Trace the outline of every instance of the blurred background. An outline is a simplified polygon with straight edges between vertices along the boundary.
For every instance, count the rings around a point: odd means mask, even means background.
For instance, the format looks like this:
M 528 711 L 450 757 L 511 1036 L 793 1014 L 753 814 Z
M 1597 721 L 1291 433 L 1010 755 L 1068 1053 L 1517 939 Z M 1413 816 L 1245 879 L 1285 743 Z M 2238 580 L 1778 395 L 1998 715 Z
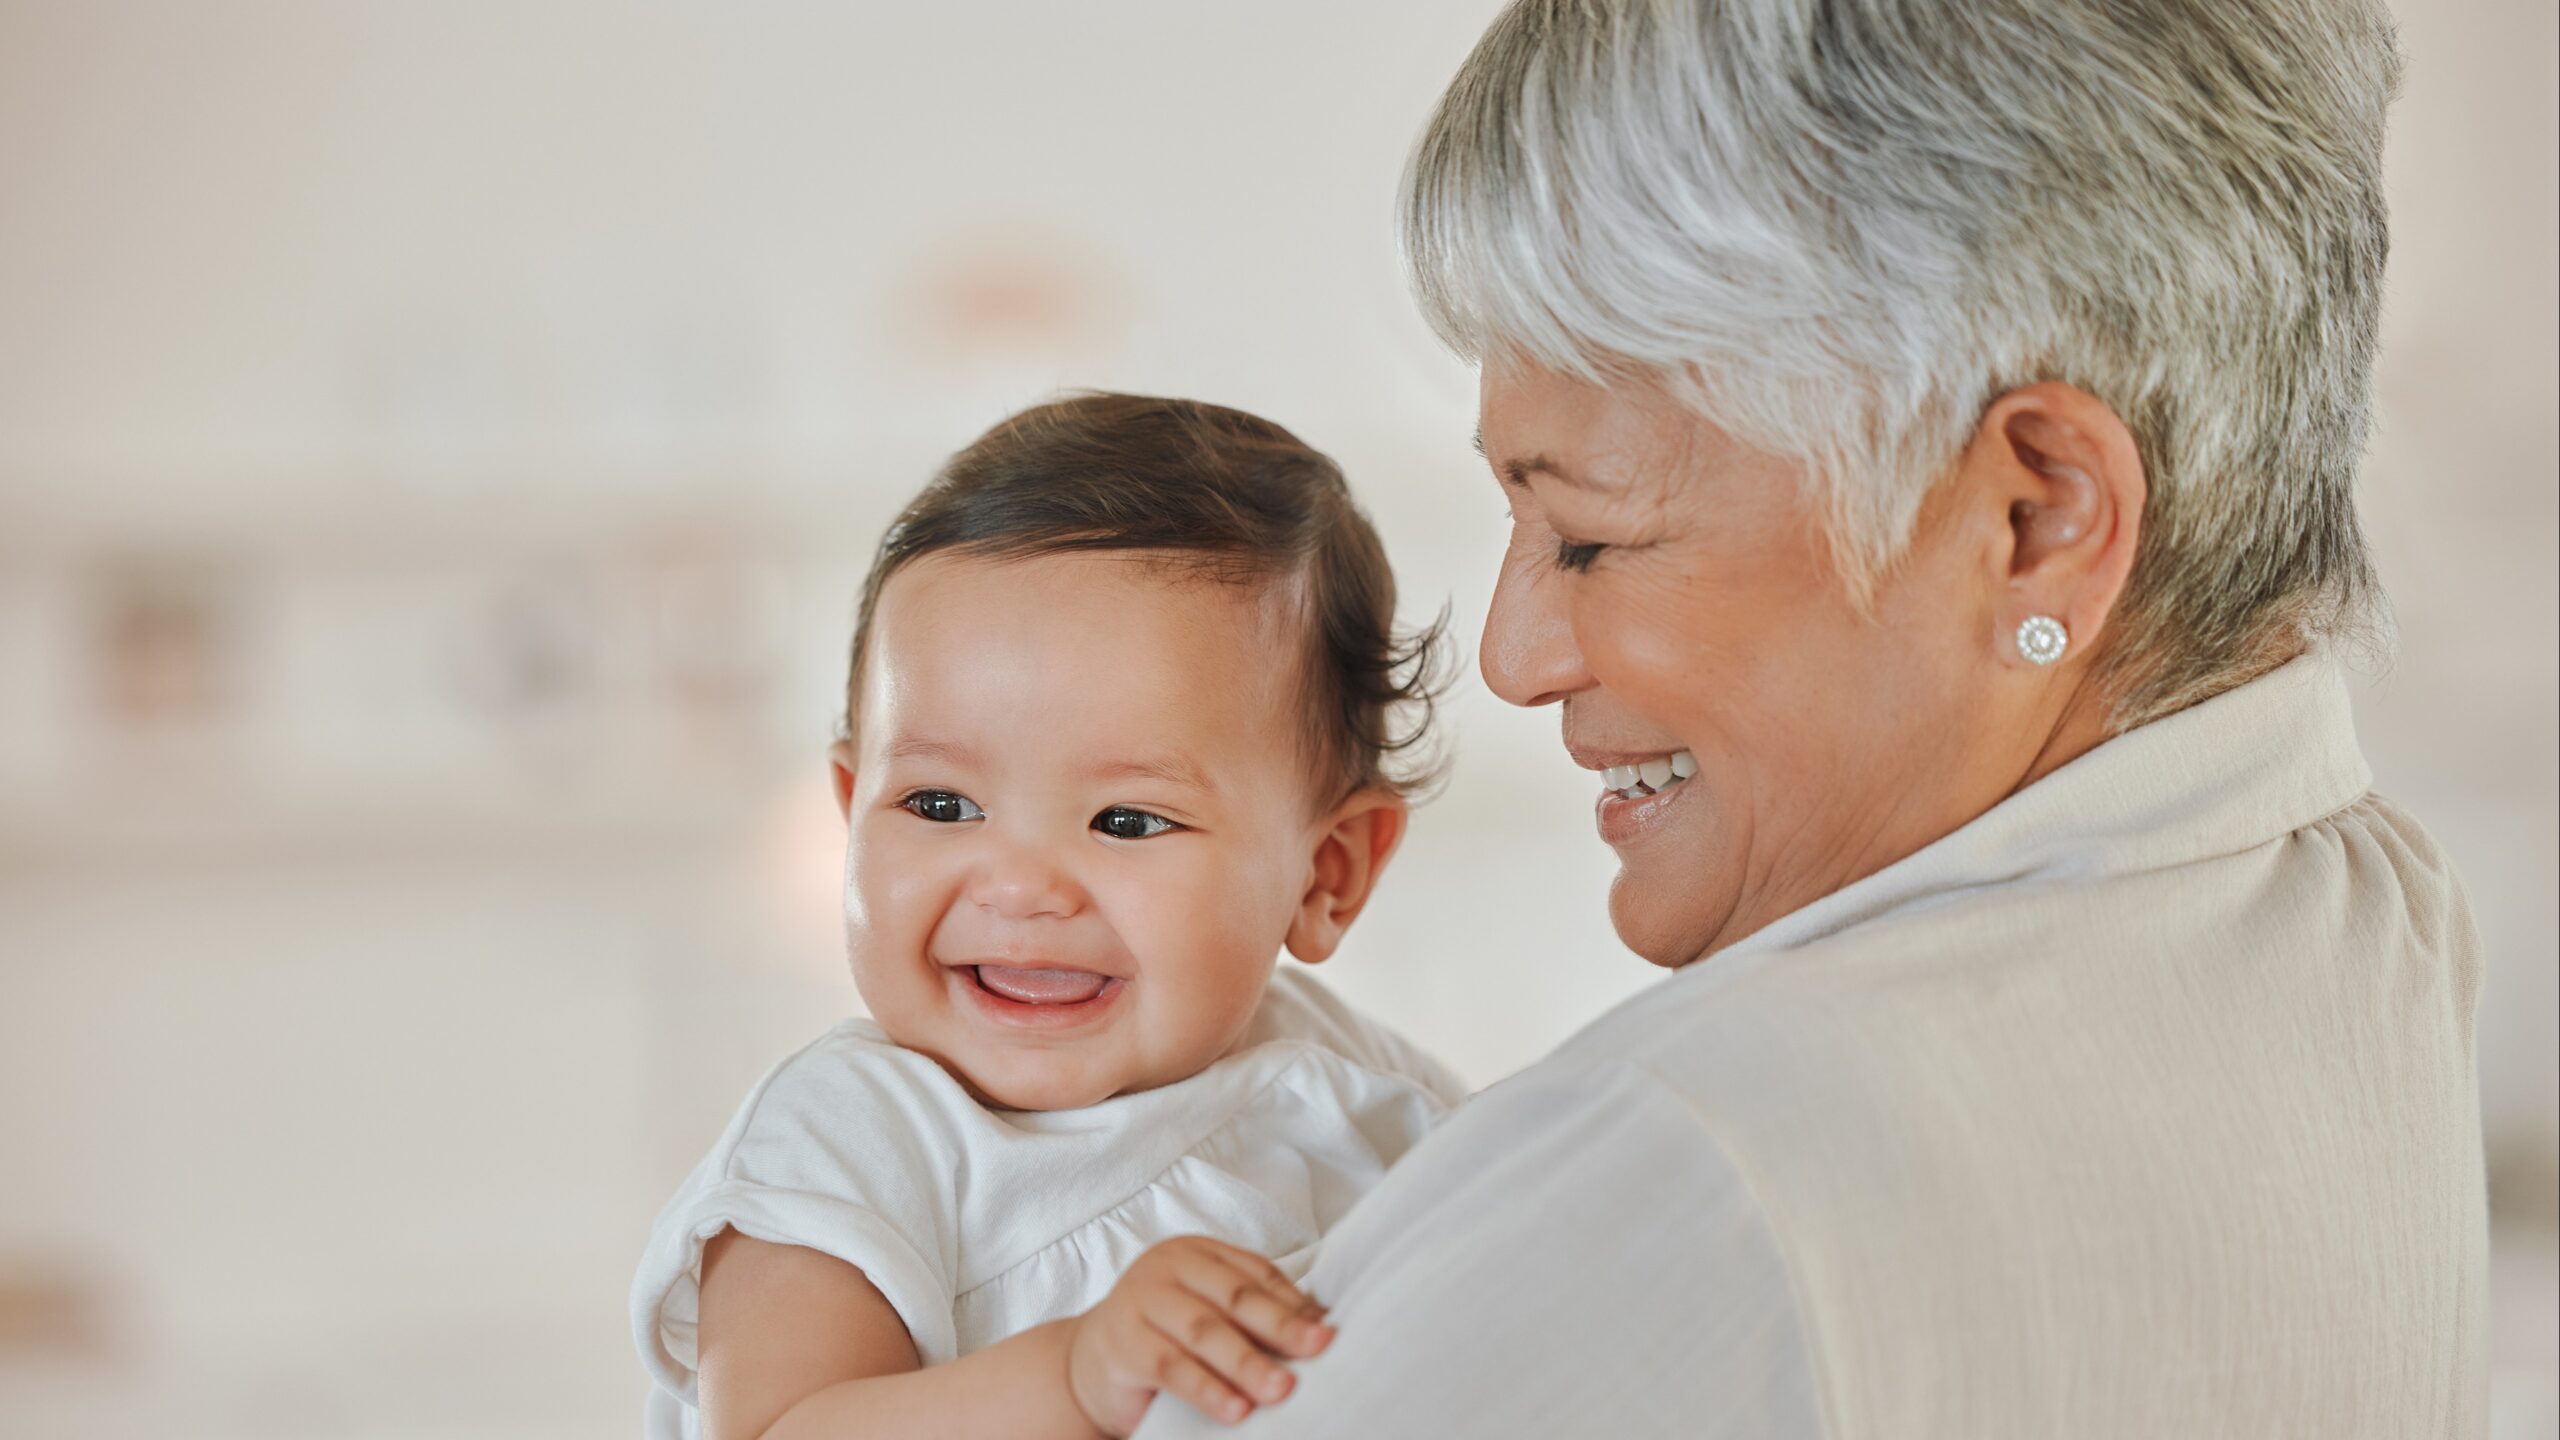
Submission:
M 836 933 L 839 838 L 822 763 L 860 567 L 885 518 L 942 456 L 1007 411 L 1069 383 L 1192 394 L 1268 413 L 1341 458 L 1382 526 L 1417 617 L 1451 600 L 1462 636 L 1479 627 L 1503 510 L 1469 449 L 1473 377 L 1434 346 L 1402 295 L 1389 218 L 1402 152 L 1494 3 L 1050 4 L 0 3 L 0 1433 L 65 1437 L 604 1437 L 633 1433 L 643 1384 L 624 1320 L 628 1273 L 654 1212 L 762 1067 L 853 1007 Z M 2555 894 L 2556 616 L 2555 10 L 2548 0 L 2399 0 L 2411 68 L 2392 147 L 2397 249 L 2367 514 L 2402 626 L 2397 663 L 2360 686 L 2363 727 L 2380 783 L 2432 827 L 2468 877 L 2493 961 L 2479 1037 L 2496 1215 L 2496 1434 L 2549 1437 L 2555 1424 Z M 1609 936 L 1588 785 L 1556 748 L 1552 715 L 1504 711 L 1468 676 L 1452 711 L 1459 766 L 1328 980 L 1488 1083 L 1653 976 Z

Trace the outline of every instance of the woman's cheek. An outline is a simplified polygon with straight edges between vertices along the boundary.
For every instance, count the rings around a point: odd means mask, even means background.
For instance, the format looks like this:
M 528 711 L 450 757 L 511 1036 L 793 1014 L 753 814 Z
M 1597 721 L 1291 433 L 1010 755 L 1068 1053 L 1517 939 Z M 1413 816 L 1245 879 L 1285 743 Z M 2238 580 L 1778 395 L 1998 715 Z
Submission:
M 1666 614 L 1657 598 L 1621 589 L 1587 599 L 1577 623 L 1585 663 L 1596 683 L 1653 724 L 1677 730 L 1683 717 L 1680 713 L 1699 679 L 1699 656 L 1710 648 L 1682 622 L 1688 617 Z

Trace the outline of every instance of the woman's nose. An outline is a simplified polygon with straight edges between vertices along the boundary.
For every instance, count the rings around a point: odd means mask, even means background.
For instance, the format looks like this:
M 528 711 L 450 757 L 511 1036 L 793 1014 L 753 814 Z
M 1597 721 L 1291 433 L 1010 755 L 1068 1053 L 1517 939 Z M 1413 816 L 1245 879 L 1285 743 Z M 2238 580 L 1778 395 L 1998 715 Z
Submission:
M 1012 846 L 988 857 L 972 878 L 970 898 L 978 907 L 1002 919 L 1068 918 L 1086 908 L 1086 894 L 1069 873 L 1042 852 L 1027 846 Z
M 1490 690 L 1510 704 L 1533 707 L 1554 702 L 1591 684 L 1571 627 L 1560 578 L 1544 557 L 1516 543 L 1505 556 L 1496 584 L 1479 649 L 1479 667 Z

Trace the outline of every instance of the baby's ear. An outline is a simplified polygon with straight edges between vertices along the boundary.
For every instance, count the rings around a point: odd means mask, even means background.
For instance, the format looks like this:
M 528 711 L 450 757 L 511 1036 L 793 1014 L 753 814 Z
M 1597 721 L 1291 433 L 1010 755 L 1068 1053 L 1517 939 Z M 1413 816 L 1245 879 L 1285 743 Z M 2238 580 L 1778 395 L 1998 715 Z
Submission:
M 1287 950 L 1300 961 L 1313 964 L 1330 957 L 1374 890 L 1378 878 L 1405 835 L 1410 810 L 1404 798 L 1388 789 L 1360 790 L 1337 807 L 1318 830 L 1307 885 L 1286 937 Z
M 856 777 L 854 748 L 849 740 L 840 739 L 830 744 L 827 752 L 830 765 L 832 789 L 840 814 L 849 821 L 851 797 Z

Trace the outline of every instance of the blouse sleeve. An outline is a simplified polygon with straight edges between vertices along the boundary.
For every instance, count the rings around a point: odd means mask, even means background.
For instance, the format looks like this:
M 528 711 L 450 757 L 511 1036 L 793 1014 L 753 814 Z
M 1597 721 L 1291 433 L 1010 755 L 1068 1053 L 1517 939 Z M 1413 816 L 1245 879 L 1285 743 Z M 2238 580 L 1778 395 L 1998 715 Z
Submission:
M 643 1360 L 660 1387 L 690 1405 L 695 1397 L 701 1267 L 706 1242 L 726 1228 L 768 1243 L 802 1246 L 858 1267 L 896 1310 L 927 1364 L 956 1357 L 948 1216 L 933 1179 L 953 1172 L 952 1149 L 938 1138 L 928 1080 L 900 1072 L 901 1055 L 833 1032 L 772 1070 L 752 1091 L 721 1138 L 658 1217 L 634 1281 L 631 1302 L 633 1330 Z
M 1327 1236 L 1307 1285 L 1329 1307 L 1338 1336 L 1326 1354 L 1301 1365 L 1294 1394 L 1234 1427 L 1216 1425 L 1171 1396 L 1154 1404 L 1136 1440 L 1275 1440 L 1346 1435 L 1465 1435 L 1492 1440 L 1578 1434 L 1811 1440 L 1822 1433 L 1806 1346 L 1778 1242 L 1740 1173 L 1688 1104 L 1650 1073 L 1629 1065 L 1559 1066 L 1552 1061 L 1476 1097 L 1407 1157 Z

